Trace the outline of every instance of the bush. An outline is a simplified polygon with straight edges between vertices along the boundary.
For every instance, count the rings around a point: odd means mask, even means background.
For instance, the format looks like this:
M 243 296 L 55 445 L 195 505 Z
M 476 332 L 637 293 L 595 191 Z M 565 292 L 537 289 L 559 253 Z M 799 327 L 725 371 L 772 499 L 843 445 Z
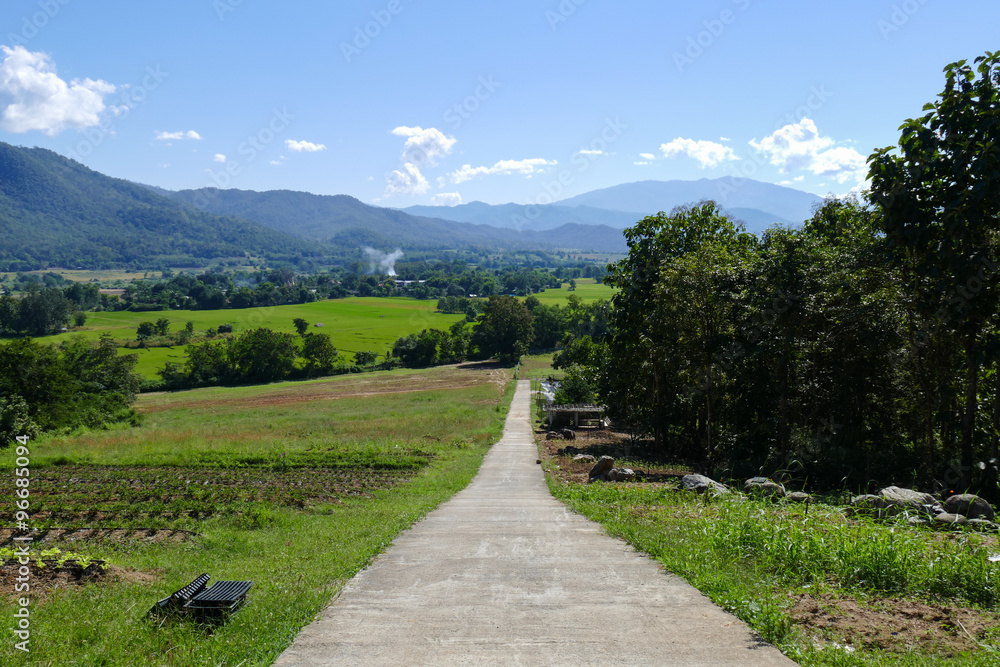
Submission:
M 561 405 L 583 403 L 592 403 L 596 401 L 596 391 L 593 382 L 587 377 L 583 368 L 574 365 L 567 370 L 554 397 L 554 404 Z

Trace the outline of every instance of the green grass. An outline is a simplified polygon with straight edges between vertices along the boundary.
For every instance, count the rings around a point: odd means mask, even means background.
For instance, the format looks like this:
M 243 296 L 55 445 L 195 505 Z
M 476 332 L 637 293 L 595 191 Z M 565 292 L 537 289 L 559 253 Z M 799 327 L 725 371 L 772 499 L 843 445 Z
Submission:
M 338 300 L 327 300 L 307 304 L 245 309 L 146 312 L 138 313 L 125 311 L 90 313 L 83 329 L 40 339 L 46 342 L 57 343 L 69 336 L 78 335 L 95 340 L 105 333 L 122 340 L 135 340 L 137 327 L 142 321 L 170 320 L 170 332 L 176 332 L 192 321 L 197 334 L 225 323 L 232 324 L 235 332 L 261 327 L 295 334 L 293 319 L 301 317 L 311 324 L 322 323 L 323 327 L 310 327 L 310 332 L 320 332 L 330 335 L 338 350 L 349 358 L 357 351 L 373 351 L 384 355 L 399 337 L 431 328 L 444 330 L 465 316 L 436 313 L 436 301 L 404 298 L 350 298 Z M 121 353 L 138 353 L 137 372 L 152 380 L 168 361 L 181 363 L 186 359 L 185 346 L 128 350 L 122 348 Z
M 943 601 L 948 604 L 997 612 L 1000 593 L 1000 564 L 987 560 L 996 547 L 996 539 L 969 533 L 953 539 L 940 538 L 934 533 L 898 525 L 846 520 L 838 508 L 817 504 L 809 506 L 781 506 L 734 496 L 716 500 L 679 491 L 664 485 L 567 484 L 548 478 L 552 494 L 586 516 L 603 524 L 608 531 L 647 553 L 753 627 L 763 637 L 803 665 L 956 665 L 983 666 L 1000 664 L 1000 653 L 986 648 L 953 658 L 918 652 L 902 654 L 856 647 L 850 652 L 830 641 L 804 636 L 787 613 L 794 593 L 863 599 L 911 599 Z M 986 644 L 998 644 L 1000 625 L 977 640 Z
M 552 368 L 552 363 L 555 353 L 546 353 L 537 355 L 528 355 L 522 358 L 521 367 L 521 378 L 533 380 L 545 379 L 551 376 L 560 377 L 565 373 L 561 370 L 556 370 Z
M 586 304 L 600 299 L 609 300 L 618 290 L 598 282 L 591 278 L 576 279 L 576 287 L 575 291 L 569 291 L 569 283 L 564 283 L 560 289 L 548 289 L 535 295 L 543 305 L 565 305 L 568 297 L 575 294 Z
M 117 482 L 123 488 L 140 474 L 189 472 L 191 481 L 209 483 L 202 489 L 176 491 L 178 484 L 156 486 L 130 502 L 139 513 L 171 512 L 170 502 L 202 496 L 227 475 L 285 484 L 284 492 L 298 493 L 294 473 L 326 469 L 333 475 L 373 478 L 380 465 L 397 465 L 401 480 L 330 498 L 299 496 L 300 507 L 283 496 L 248 501 L 246 489 L 230 488 L 231 510 L 179 519 L 200 536 L 187 542 L 151 544 L 140 542 L 75 542 L 72 550 L 110 561 L 119 580 L 85 587 L 65 586 L 36 599 L 31 609 L 31 659 L 15 653 L 10 640 L 0 645 L 0 664 L 69 667 L 79 665 L 269 665 L 357 571 L 389 545 L 397 534 L 469 482 L 490 445 L 499 437 L 514 386 L 499 387 L 485 372 L 447 367 L 418 372 L 402 371 L 237 389 L 211 389 L 143 396 L 138 406 L 145 420 L 141 427 L 50 437 L 31 444 L 32 473 L 39 476 L 71 466 L 94 467 L 73 476 L 95 478 L 119 471 Z M 150 605 L 205 571 L 217 579 L 253 579 L 248 605 L 219 627 L 201 627 L 189 621 L 155 621 L 144 618 Z M 91 495 L 65 492 L 64 499 L 84 511 L 95 510 L 112 494 L 99 484 Z M 12 454 L 4 451 L 2 475 L 11 480 Z M 9 619 L 13 609 L 9 599 L 0 598 L 0 614 Z M 94 519 L 105 523 L 128 519 L 113 515 L 120 507 Z M 212 500 L 223 511 L 226 501 Z

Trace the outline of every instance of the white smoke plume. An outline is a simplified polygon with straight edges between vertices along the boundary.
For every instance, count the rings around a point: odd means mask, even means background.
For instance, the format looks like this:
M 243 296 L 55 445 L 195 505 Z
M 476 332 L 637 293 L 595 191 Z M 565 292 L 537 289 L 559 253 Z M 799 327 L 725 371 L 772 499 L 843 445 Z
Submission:
M 396 276 L 395 263 L 405 254 L 398 248 L 393 252 L 387 254 L 370 247 L 366 247 L 362 249 L 368 257 L 370 264 L 370 273 L 380 272 L 390 276 Z

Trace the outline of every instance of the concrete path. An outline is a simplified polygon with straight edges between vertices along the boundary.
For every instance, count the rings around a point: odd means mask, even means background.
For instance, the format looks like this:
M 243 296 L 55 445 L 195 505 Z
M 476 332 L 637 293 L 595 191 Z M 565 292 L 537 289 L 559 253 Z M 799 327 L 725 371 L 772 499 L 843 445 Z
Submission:
M 654 561 L 604 533 L 599 525 L 572 513 L 551 497 L 545 484 L 530 426 L 529 382 L 519 382 L 502 440 L 491 449 L 473 483 L 403 534 L 371 566 L 357 575 L 317 620 L 308 626 L 274 664 L 278 667 L 336 665 L 586 665 L 784 666 L 796 664 L 754 638 L 745 624 L 719 608 L 679 578 L 663 572 Z

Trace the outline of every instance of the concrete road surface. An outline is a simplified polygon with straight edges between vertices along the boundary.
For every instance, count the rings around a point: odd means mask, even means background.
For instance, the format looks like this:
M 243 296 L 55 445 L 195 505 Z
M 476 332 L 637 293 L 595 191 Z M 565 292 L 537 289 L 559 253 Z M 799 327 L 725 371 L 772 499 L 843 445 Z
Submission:
M 545 484 L 530 426 L 529 382 L 520 381 L 501 441 L 491 449 L 473 483 L 403 534 L 371 566 L 357 575 L 316 621 L 306 627 L 274 664 L 279 667 L 338 665 L 582 665 L 788 666 L 796 664 L 754 637 L 745 624 L 711 603 L 706 597 L 680 579 L 661 570 L 657 563 L 604 533 L 599 525 L 575 514 L 551 497 Z

